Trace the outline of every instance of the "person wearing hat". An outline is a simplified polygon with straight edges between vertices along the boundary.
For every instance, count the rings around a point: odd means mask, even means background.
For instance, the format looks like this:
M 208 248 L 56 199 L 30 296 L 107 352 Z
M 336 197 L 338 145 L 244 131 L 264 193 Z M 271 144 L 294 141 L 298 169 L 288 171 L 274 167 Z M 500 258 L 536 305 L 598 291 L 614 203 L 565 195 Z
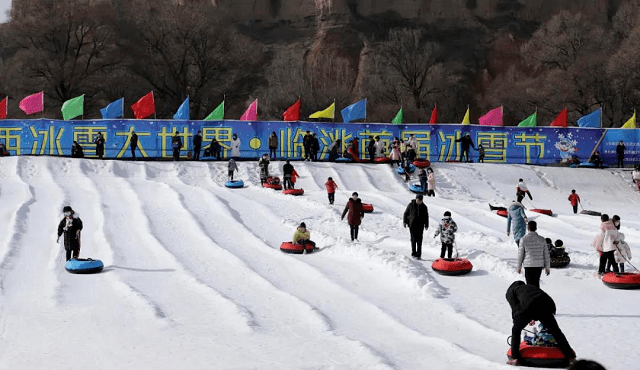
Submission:
M 66 253 L 66 260 L 68 261 L 72 258 L 78 258 L 80 249 L 80 234 L 83 227 L 82 220 L 78 217 L 70 206 L 65 206 L 63 209 L 64 217 L 59 223 L 56 243 L 59 243 L 60 236 L 64 234 L 64 245 Z
M 452 220 L 450 211 L 446 211 L 440 225 L 436 231 L 434 237 L 440 235 L 442 244 L 440 258 L 445 258 L 445 252 L 448 252 L 448 257 L 446 258 L 452 259 L 452 254 L 453 244 L 455 241 L 455 233 L 457 230 L 457 224 Z
M 173 161 L 178 161 L 180 156 L 180 152 L 183 145 L 182 139 L 179 135 L 177 130 L 175 130 L 172 139 Z
M 202 142 L 202 131 L 199 130 L 194 136 L 192 141 L 194 154 L 193 155 L 193 159 L 197 161 L 200 157 L 200 153 Z
M 306 224 L 302 221 L 296 230 L 293 237 L 292 244 L 298 244 L 304 246 L 308 243 L 312 244 L 315 249 L 315 243 L 310 240 L 310 232 L 306 228 Z M 306 251 L 305 247 L 302 252 Z
M 285 164 L 283 166 L 283 175 L 284 189 L 293 189 L 294 185 L 291 180 L 294 169 L 293 165 L 291 164 L 289 159 L 287 159 Z
M 359 226 L 364 215 L 362 203 L 359 197 L 357 192 L 353 192 L 351 197 L 348 202 L 342 214 L 341 218 L 343 221 L 345 216 L 348 213 L 347 219 L 350 226 L 350 231 L 351 241 L 357 240 L 358 236 Z
M 428 208 L 423 202 L 423 194 L 418 194 L 414 200 L 412 200 L 405 210 L 403 218 L 404 227 L 409 227 L 411 237 L 412 257 L 417 259 L 421 259 L 421 251 L 423 235 L 423 230 L 427 230 L 429 226 Z

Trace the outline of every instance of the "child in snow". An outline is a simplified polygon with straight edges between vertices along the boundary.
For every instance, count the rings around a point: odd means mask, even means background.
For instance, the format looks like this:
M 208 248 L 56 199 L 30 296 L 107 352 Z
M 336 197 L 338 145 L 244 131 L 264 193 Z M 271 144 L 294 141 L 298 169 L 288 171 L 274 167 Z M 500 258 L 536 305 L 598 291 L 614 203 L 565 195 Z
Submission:
M 528 189 L 526 184 L 522 178 L 520 178 L 518 183 L 517 186 L 517 193 L 516 191 L 517 198 L 517 202 L 521 202 L 524 198 L 526 194 L 531 199 L 529 200 L 533 200 L 531 194 Z
M 433 168 L 429 167 L 426 172 L 427 172 L 427 196 L 431 196 L 435 197 L 435 178 Z
M 234 159 L 232 158 L 231 158 L 228 163 L 228 172 L 229 180 L 232 181 L 233 181 L 234 173 L 234 171 L 238 170 L 238 168 Z
M 299 175 L 295 169 L 294 168 L 291 174 L 291 182 L 290 180 L 291 185 L 290 189 L 295 189 L 295 185 L 296 181 L 299 176 Z
M 334 204 L 335 196 L 335 191 L 338 187 L 338 185 L 333 181 L 332 177 L 328 177 L 328 179 L 326 183 L 325 184 L 327 190 L 329 202 L 330 204 Z
M 303 245 L 310 240 L 310 232 L 306 229 L 306 225 L 303 221 L 296 230 L 294 234 L 292 243 L 295 244 L 299 244 Z
M 578 205 L 580 202 L 580 198 L 575 189 L 574 188 L 571 192 L 571 193 L 568 198 L 573 208 L 574 214 L 577 214 Z
M 455 232 L 457 231 L 457 227 L 456 223 L 452 220 L 450 211 L 446 211 L 443 218 L 441 223 L 435 233 L 434 238 L 440 234 L 441 236 L 441 242 L 442 244 L 440 258 L 445 258 L 445 252 L 447 250 L 448 258 L 452 258 L 452 252 L 453 244 L 455 240 Z
M 420 181 L 420 185 L 423 192 L 423 195 L 428 195 L 427 192 L 427 175 L 425 170 L 421 168 L 419 171 L 419 173 L 418 177 Z
M 480 163 L 484 163 L 485 151 L 485 150 L 482 144 L 479 144 L 478 148 L 479 156 L 478 160 Z
M 625 241 L 625 235 L 622 233 L 618 233 L 618 237 L 615 239 L 618 243 L 614 255 L 616 263 L 618 263 L 620 272 L 624 274 L 624 263 L 628 261 L 632 258 L 631 251 L 629 245 Z

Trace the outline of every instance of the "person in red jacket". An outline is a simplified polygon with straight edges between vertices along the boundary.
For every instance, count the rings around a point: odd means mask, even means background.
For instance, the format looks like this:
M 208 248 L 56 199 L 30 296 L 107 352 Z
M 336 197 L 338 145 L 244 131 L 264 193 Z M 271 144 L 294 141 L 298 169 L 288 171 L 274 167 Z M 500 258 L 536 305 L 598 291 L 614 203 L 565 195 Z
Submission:
M 575 189 L 571 191 L 571 193 L 568 198 L 573 208 L 574 214 L 577 214 L 578 206 L 578 205 L 580 202 L 580 198 Z
M 327 190 L 329 202 L 330 204 L 334 204 L 335 196 L 335 191 L 338 187 L 338 185 L 333 181 L 332 177 L 328 177 L 328 179 L 326 183 L 325 184 Z
M 358 235 L 359 225 L 361 224 L 361 220 L 364 216 L 363 206 L 357 192 L 354 192 L 348 202 L 342 214 L 341 219 L 343 220 L 348 211 L 348 222 L 350 226 L 350 230 L 351 240 L 353 241 L 358 239 Z

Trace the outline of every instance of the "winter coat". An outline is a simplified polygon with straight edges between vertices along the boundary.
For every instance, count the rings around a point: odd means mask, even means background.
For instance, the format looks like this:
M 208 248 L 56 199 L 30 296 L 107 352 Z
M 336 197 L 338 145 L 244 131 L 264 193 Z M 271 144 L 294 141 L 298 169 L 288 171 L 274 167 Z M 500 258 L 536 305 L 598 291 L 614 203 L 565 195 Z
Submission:
M 319 141 L 317 137 L 312 137 L 311 142 L 311 148 L 313 152 L 318 152 L 320 145 Z
M 580 201 L 580 197 L 575 193 L 573 193 L 569 195 L 568 199 L 570 202 L 572 206 L 577 206 Z
M 618 157 L 624 157 L 626 147 L 622 144 L 618 144 L 616 148 L 616 152 Z
M 220 152 L 221 148 L 220 143 L 217 141 L 213 142 L 212 140 L 212 143 L 210 145 L 210 150 L 211 154 L 218 153 Z
M 72 149 L 71 156 L 74 158 L 83 158 L 84 156 L 84 155 L 82 147 L 78 144 L 76 145 L 72 145 Z
M 618 231 L 615 226 L 611 220 L 601 223 L 600 228 L 600 232 L 594 239 L 591 244 L 598 252 L 606 252 L 615 250 L 615 246 L 614 242 L 618 236 Z
M 266 179 L 269 175 L 268 167 L 269 165 L 269 160 L 264 158 L 260 158 L 258 165 L 260 169 L 260 178 L 262 179 Z
M 392 144 L 390 156 L 389 155 L 390 160 L 394 161 L 398 161 L 401 160 L 401 154 L 397 144 L 395 143 L 393 144 Z
M 277 136 L 272 134 L 272 135 L 269 136 L 268 141 L 268 147 L 271 149 L 276 149 L 278 145 L 278 140 Z
M 291 183 L 295 185 L 296 181 L 299 176 L 299 175 L 295 169 L 294 168 L 291 174 Z
M 640 170 L 634 170 L 632 175 L 634 180 L 640 180 Z
M 556 313 L 556 307 L 552 298 L 538 287 L 531 285 L 527 285 L 522 281 L 515 281 L 508 289 L 506 293 L 506 298 L 509 303 L 512 310 L 512 318 L 519 316 L 536 320 L 545 315 Z
M 138 135 L 134 133 L 133 133 L 131 138 L 130 145 L 132 148 L 136 149 L 138 145 Z
M 289 164 L 291 163 L 286 163 L 283 167 L 283 175 L 286 176 L 291 176 L 294 170 L 293 165 Z
M 302 232 L 300 227 L 298 228 L 297 228 L 294 234 L 292 242 L 294 244 L 298 244 L 299 242 L 306 241 L 310 240 L 310 232 L 307 230 L 303 232 Z
M 333 180 L 328 180 L 325 184 L 327 191 L 327 193 L 334 193 L 338 186 Z
M 228 163 L 228 170 L 230 171 L 234 171 L 238 170 L 237 164 L 236 163 L 234 159 L 230 159 Z
M 201 148 L 202 142 L 202 137 L 200 134 L 196 134 L 193 138 L 193 147 L 196 148 Z
M 335 161 L 338 157 L 339 155 L 339 151 L 341 146 L 341 142 L 335 141 L 329 146 L 329 156 L 328 160 L 331 162 Z
M 507 224 L 507 232 L 509 232 L 513 223 L 512 233 L 513 233 L 514 240 L 518 241 L 525 235 L 526 231 L 526 216 L 524 210 L 524 206 L 518 202 L 513 202 L 508 209 Z
M 618 242 L 616 250 L 614 253 L 616 263 L 624 263 L 632 259 L 631 251 L 629 245 L 624 241 L 625 237 L 623 233 L 618 233 L 618 236 L 616 240 Z
M 385 153 L 385 146 L 383 141 L 381 140 L 380 140 L 376 142 L 375 147 L 376 152 L 375 155 L 377 158 L 384 157 Z
M 360 225 L 362 217 L 364 217 L 364 213 L 361 200 L 358 197 L 355 201 L 353 198 L 350 198 L 342 214 L 341 218 L 344 219 L 345 215 L 348 211 L 348 215 L 347 217 L 349 225 L 356 226 Z
M 359 151 L 359 140 L 358 138 L 354 138 L 351 142 L 351 148 L 353 152 L 354 158 L 352 159 L 357 160 L 359 159 L 360 152 Z
M 471 138 L 466 136 L 465 136 L 461 138 L 454 141 L 456 142 L 460 142 L 462 151 L 469 151 L 469 148 L 470 146 L 474 148 L 475 150 L 475 147 Z
M 442 244 L 453 244 L 455 240 L 455 233 L 457 230 L 457 224 L 453 221 L 451 217 L 444 217 L 441 222 L 441 223 L 435 233 L 434 237 L 440 234 Z
M 435 190 L 435 179 L 434 174 L 433 172 L 429 172 L 427 175 L 427 190 Z
M 182 140 L 180 136 L 178 136 L 176 135 L 172 137 L 172 148 L 175 149 L 181 149 L 183 145 Z
M 416 152 L 414 148 L 412 147 L 411 147 L 407 149 L 407 160 L 411 163 L 415 160 L 416 156 Z
M 411 147 L 415 150 L 417 150 L 417 139 L 415 137 L 411 137 L 407 140 L 407 144 L 411 145 Z
M 528 188 L 525 182 L 523 181 L 519 181 L 517 185 L 517 191 L 527 192 L 528 190 Z
M 422 170 L 419 173 L 419 177 L 421 189 L 424 191 L 426 188 L 427 190 L 427 176 L 426 171 Z M 405 171 L 408 171 L 409 166 L 406 166 Z
M 237 139 L 232 140 L 230 144 L 231 152 L 231 156 L 234 157 L 240 157 L 240 152 L 241 142 L 239 138 L 235 138 Z
M 64 217 L 59 224 L 57 234 L 59 238 L 64 233 L 64 242 L 65 250 L 80 250 L 80 231 L 82 230 L 83 226 L 81 219 L 79 218 L 77 214 L 73 214 L 73 217 L 68 224 L 68 218 Z
M 550 266 L 550 258 L 548 246 L 544 238 L 532 230 L 520 239 L 519 243 L 517 263 L 517 268 L 520 269 L 523 267 L 543 267 L 549 270 Z
M 423 203 L 418 205 L 415 199 L 407 206 L 403 216 L 403 221 L 404 225 L 408 225 L 410 229 L 421 229 L 423 228 L 428 229 L 429 225 L 429 221 L 428 210 L 427 206 Z

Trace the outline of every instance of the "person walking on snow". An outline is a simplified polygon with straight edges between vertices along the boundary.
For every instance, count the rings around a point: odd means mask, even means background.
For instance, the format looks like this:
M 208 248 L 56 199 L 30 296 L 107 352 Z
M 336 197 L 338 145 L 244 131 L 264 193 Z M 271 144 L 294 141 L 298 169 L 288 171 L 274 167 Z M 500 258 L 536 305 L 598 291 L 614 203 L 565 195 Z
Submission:
M 598 274 L 603 275 L 604 274 L 607 261 L 609 261 L 612 265 L 614 272 L 618 273 L 619 272 L 617 264 L 615 262 L 614 252 L 616 248 L 616 244 L 615 242 L 618 236 L 618 231 L 612 220 L 610 220 L 608 214 L 602 214 L 601 217 L 600 233 L 595 237 L 591 244 L 600 255 Z
M 549 250 L 545 238 L 537 234 L 537 223 L 534 221 L 529 221 L 527 225 L 528 233 L 520 239 L 519 243 L 517 263 L 517 271 L 520 275 L 523 266 L 525 270 L 525 278 L 528 285 L 539 287 L 540 283 L 540 276 L 544 267 L 547 276 L 550 274 L 550 259 Z
M 269 173 L 268 168 L 270 162 L 267 154 L 263 154 L 263 155 L 259 160 L 259 164 L 258 162 L 260 177 L 262 187 L 269 177 Z
M 426 173 L 427 171 L 427 196 L 431 196 L 435 197 L 435 178 L 433 169 L 430 167 L 428 167 Z
M 617 160 L 618 169 L 619 168 L 623 168 L 624 166 L 624 160 L 625 150 L 626 148 L 622 140 L 620 140 L 619 143 L 616 148 Z
M 231 158 L 228 163 L 228 172 L 229 180 L 232 181 L 233 181 L 234 175 L 234 171 L 238 170 L 237 164 L 233 158 Z
M 358 236 L 359 226 L 364 215 L 362 203 L 359 197 L 357 192 L 354 192 L 348 202 L 342 214 L 341 218 L 343 221 L 345 216 L 348 213 L 347 219 L 350 226 L 350 231 L 351 241 L 358 240 Z
M 519 202 L 521 202 L 524 198 L 527 194 L 531 201 L 532 199 L 533 201 L 532 196 L 529 190 L 528 189 L 526 184 L 522 178 L 521 177 L 518 181 L 516 192 L 517 200 Z
M 415 199 L 410 202 L 405 211 L 403 217 L 404 228 L 409 227 L 411 237 L 412 257 L 416 259 L 421 259 L 421 251 L 423 236 L 423 230 L 427 230 L 429 226 L 428 208 L 423 202 L 423 194 L 418 194 Z
M 469 147 L 471 147 L 475 150 L 475 147 L 469 133 L 465 133 L 467 134 L 463 137 L 459 139 L 455 140 L 455 142 L 461 142 L 461 154 L 460 161 L 463 162 L 470 162 L 469 155 Z
M 580 198 L 575 189 L 574 188 L 571 192 L 571 193 L 568 198 L 573 208 L 573 210 L 574 214 L 577 214 L 578 206 L 578 205 L 580 202 Z
M 295 169 L 296 168 L 294 168 L 291 174 L 291 189 L 295 189 L 295 185 L 298 177 L 299 177 L 299 175 Z
M 83 227 L 82 220 L 78 217 L 70 206 L 65 206 L 63 209 L 64 217 L 60 222 L 58 227 L 56 243 L 59 243 L 60 236 L 64 234 L 64 245 L 66 253 L 66 261 L 68 261 L 72 258 L 78 258 L 80 249 L 81 231 Z
M 237 134 L 233 134 L 231 144 L 230 142 L 231 153 L 231 157 L 235 159 L 240 157 L 240 153 L 241 142 Z
M 338 186 L 331 177 L 327 177 L 329 178 L 325 184 L 327 190 L 329 202 L 330 204 L 334 204 L 335 198 L 335 191 L 338 187 Z
M 445 252 L 447 252 L 448 257 L 446 258 L 452 259 L 452 253 L 453 245 L 455 241 L 455 233 L 457 230 L 457 224 L 452 220 L 450 211 L 446 211 L 443 218 L 434 235 L 434 239 L 438 235 L 440 235 L 442 244 L 440 258 L 445 258 Z
M 521 358 L 520 354 L 521 332 L 527 325 L 533 321 L 539 321 L 555 339 L 559 349 L 569 361 L 571 363 L 576 361 L 575 353 L 569 344 L 565 336 L 560 329 L 554 316 L 556 312 L 556 307 L 552 298 L 538 287 L 531 285 L 527 285 L 521 281 L 515 281 L 508 289 L 506 293 L 506 299 L 511 307 L 513 324 L 511 338 L 511 359 L 506 364 L 511 365 L 518 366 Z
M 199 130 L 194 136 L 192 141 L 194 154 L 193 155 L 193 160 L 194 160 L 198 161 L 200 157 L 200 153 L 202 144 L 203 137 L 202 139 L 202 131 Z
M 516 243 L 518 245 L 521 238 L 525 235 L 526 227 L 528 220 L 524 211 L 524 206 L 519 202 L 514 201 L 508 208 L 507 219 L 507 236 L 509 236 L 512 224 L 513 222 L 513 236 Z
M 419 171 L 418 177 L 420 182 L 420 186 L 424 195 L 428 195 L 427 192 L 427 174 L 426 172 L 422 167 Z M 404 170 L 406 171 L 404 172 L 408 172 L 408 168 Z
M 284 189 L 293 189 L 293 184 L 291 180 L 292 174 L 294 170 L 294 166 L 290 164 L 290 160 L 288 158 L 283 166 L 283 175 Z
M 485 151 L 485 150 L 482 144 L 479 144 L 478 147 L 479 156 L 478 161 L 480 163 L 484 163 Z

